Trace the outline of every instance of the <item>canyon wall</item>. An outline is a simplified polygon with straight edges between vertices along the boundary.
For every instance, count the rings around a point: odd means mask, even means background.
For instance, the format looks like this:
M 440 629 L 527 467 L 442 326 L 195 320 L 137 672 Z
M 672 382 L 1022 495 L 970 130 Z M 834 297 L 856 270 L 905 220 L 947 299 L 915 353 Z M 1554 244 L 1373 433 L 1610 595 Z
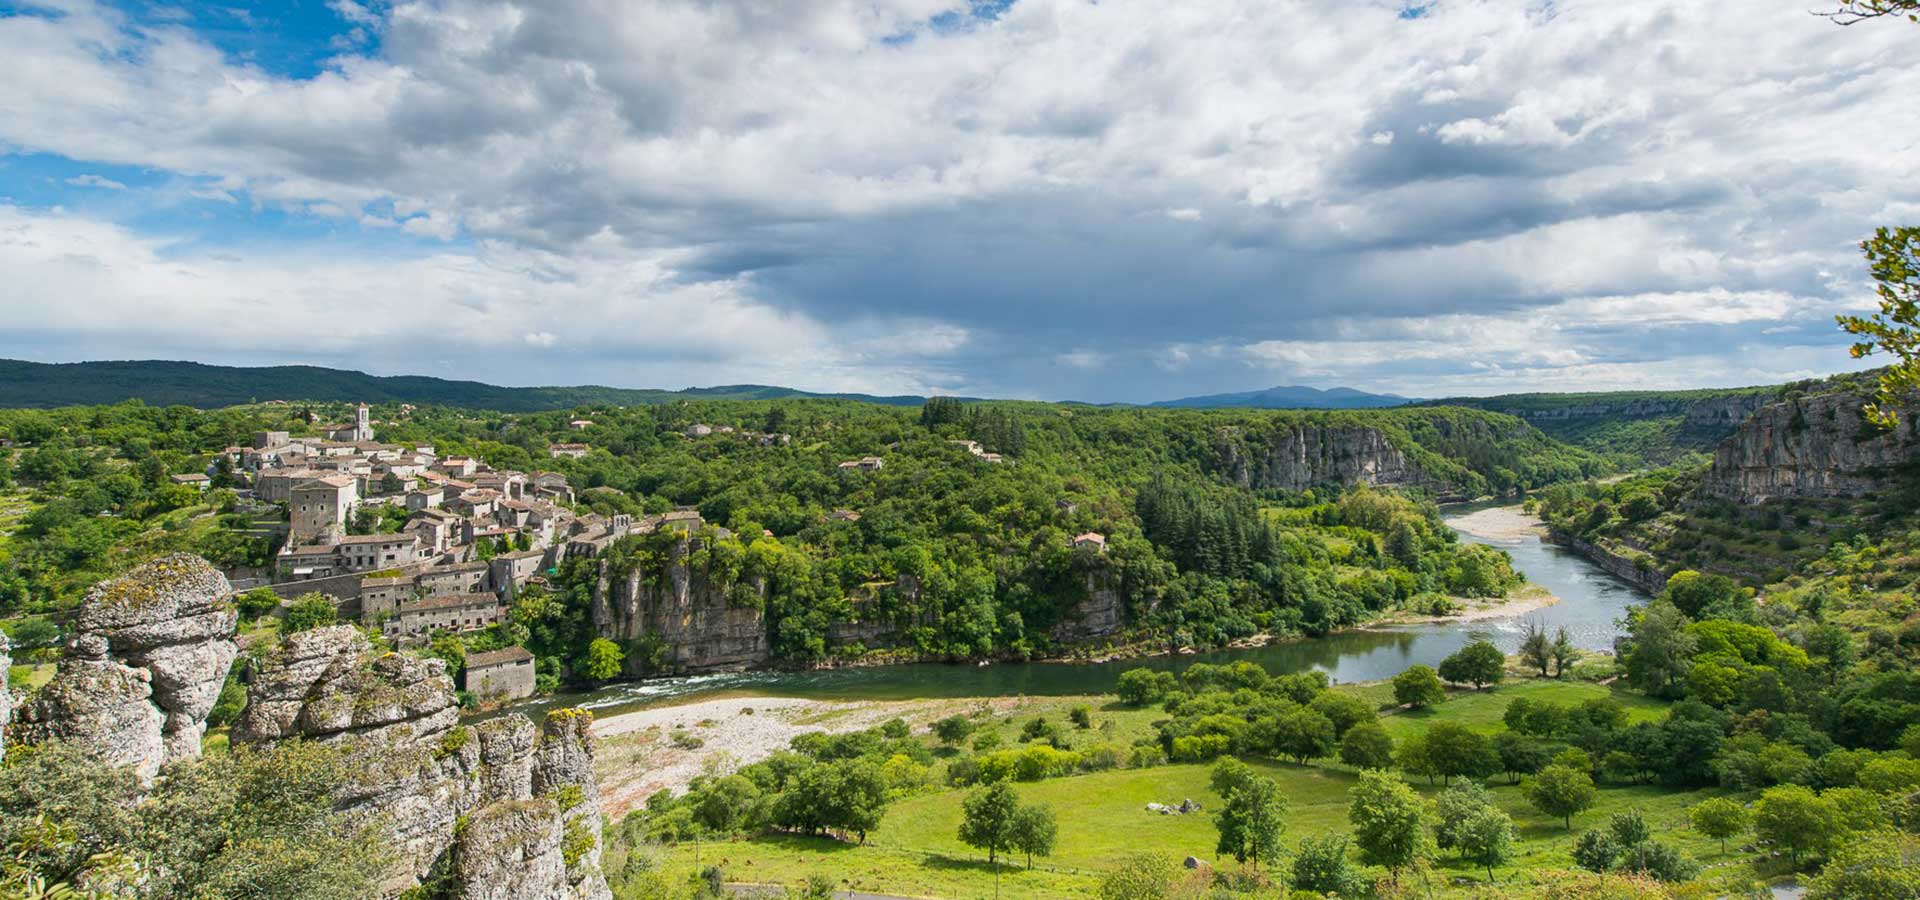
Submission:
M 1422 488 L 1443 492 L 1450 487 L 1422 470 L 1379 429 L 1352 425 L 1303 425 L 1260 439 L 1243 439 L 1232 429 L 1224 429 L 1216 436 L 1216 471 L 1229 480 L 1247 488 L 1298 491 L 1322 485 L 1364 482 L 1378 486 Z
M 664 564 L 656 567 L 637 566 L 626 572 L 610 570 L 605 564 L 593 598 L 593 619 L 600 634 L 619 641 L 656 640 L 663 644 L 669 669 L 689 671 L 745 668 L 765 664 L 771 655 L 763 609 L 764 586 L 753 583 L 724 584 L 689 565 L 689 542 L 684 540 L 674 543 Z M 649 661 L 630 657 L 627 662 L 636 675 Z
M 1899 469 L 1914 462 L 1919 454 L 1912 411 L 1902 413 L 1898 427 L 1883 430 L 1866 422 L 1859 410 L 1867 398 L 1857 394 L 1842 392 L 1791 399 L 1762 407 L 1715 449 L 1714 460 L 1701 488 L 1706 494 L 1743 503 L 1782 499 L 1868 496 L 1885 487 Z

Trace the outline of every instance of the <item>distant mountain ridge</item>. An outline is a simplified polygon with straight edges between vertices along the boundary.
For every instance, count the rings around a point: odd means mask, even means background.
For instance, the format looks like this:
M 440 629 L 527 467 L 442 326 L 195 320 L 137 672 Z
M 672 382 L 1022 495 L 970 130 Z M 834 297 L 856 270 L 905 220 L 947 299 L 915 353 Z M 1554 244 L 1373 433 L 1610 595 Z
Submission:
M 1418 402 L 1413 399 L 1390 394 L 1376 394 L 1343 387 L 1320 389 L 1304 386 L 1278 386 L 1261 390 L 1197 396 L 1151 403 L 1152 407 L 1173 408 L 1263 408 L 1286 409 L 1358 409 L 1394 407 Z
M 151 405 L 182 405 L 206 409 L 271 400 L 434 404 L 509 412 L 533 412 L 603 404 L 628 405 L 654 404 L 686 399 L 761 399 L 806 398 L 848 399 L 888 405 L 920 405 L 924 397 L 812 392 L 766 385 L 731 385 L 674 390 L 617 388 L 601 386 L 508 387 L 425 376 L 376 376 L 357 371 L 311 366 L 233 367 L 178 361 L 101 361 L 53 364 L 0 359 L 0 408 L 48 408 L 73 405 L 112 404 L 135 398 Z

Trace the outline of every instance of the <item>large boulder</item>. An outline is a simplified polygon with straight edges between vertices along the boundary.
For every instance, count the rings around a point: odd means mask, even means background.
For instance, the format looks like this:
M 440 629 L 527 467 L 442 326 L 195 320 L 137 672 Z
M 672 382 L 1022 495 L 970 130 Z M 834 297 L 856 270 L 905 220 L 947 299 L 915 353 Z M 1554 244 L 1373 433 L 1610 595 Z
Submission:
M 296 632 L 262 657 L 235 740 L 264 743 L 300 738 L 338 745 L 347 755 L 354 778 L 338 790 L 337 806 L 384 827 L 401 859 L 383 889 L 388 896 L 405 891 L 441 871 L 453 876 L 463 897 L 517 897 L 602 900 L 610 896 L 599 866 L 599 808 L 585 726 L 591 716 L 580 710 L 555 711 L 542 730 L 522 715 L 506 715 L 471 725 L 461 725 L 452 682 L 443 661 L 378 650 L 352 625 Z
M 147 562 L 122 576 L 98 584 L 87 594 L 74 620 L 74 636 L 52 682 L 36 693 L 20 714 L 20 740 L 69 739 L 95 750 L 103 759 L 133 767 L 147 780 L 167 763 L 198 755 L 207 720 L 236 656 L 237 615 L 230 602 L 231 589 L 225 577 L 204 560 L 189 554 L 176 554 Z

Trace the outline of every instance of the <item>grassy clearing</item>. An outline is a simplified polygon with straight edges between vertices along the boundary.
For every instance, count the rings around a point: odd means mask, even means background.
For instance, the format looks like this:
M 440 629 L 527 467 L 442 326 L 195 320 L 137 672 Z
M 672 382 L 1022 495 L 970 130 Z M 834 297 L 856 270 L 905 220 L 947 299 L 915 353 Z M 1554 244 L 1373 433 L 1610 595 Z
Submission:
M 1023 801 L 1052 805 L 1060 824 L 1056 855 L 1026 870 L 1022 858 L 1001 868 L 1001 897 L 1093 897 L 1101 875 L 1127 855 L 1144 852 L 1212 861 L 1216 834 L 1210 813 L 1222 802 L 1208 787 L 1208 765 L 1170 765 L 1148 769 L 1125 769 L 1016 785 Z M 730 881 L 794 884 L 821 872 L 858 889 L 910 896 L 939 897 L 992 896 L 993 870 L 981 854 L 956 839 L 964 790 L 938 788 L 897 801 L 864 847 L 828 839 L 777 836 L 703 844 L 698 852 L 700 865 L 722 864 Z M 1651 786 L 1603 787 L 1594 808 L 1574 818 L 1572 831 L 1532 810 L 1517 785 L 1489 785 L 1497 801 L 1515 820 L 1519 839 L 1515 861 L 1494 871 L 1502 890 L 1526 890 L 1543 870 L 1571 868 L 1570 845 L 1581 830 L 1602 825 L 1612 813 L 1636 809 L 1664 839 L 1705 865 L 1702 883 L 1730 890 L 1748 885 L 1753 874 L 1739 850 L 1723 855 L 1717 842 L 1698 836 L 1687 827 L 1686 809 L 1721 790 L 1679 791 Z M 1625 705 L 1634 720 L 1657 718 L 1665 708 L 1659 702 L 1591 683 L 1525 680 L 1488 690 L 1458 692 L 1438 708 L 1386 716 L 1382 722 L 1397 739 L 1437 721 L 1460 721 L 1479 731 L 1498 731 L 1506 703 L 1519 696 L 1564 703 L 1607 697 Z M 1276 780 L 1291 802 L 1287 832 L 1289 844 L 1309 834 L 1347 831 L 1347 793 L 1357 775 L 1336 763 L 1306 766 L 1250 760 L 1261 773 Z M 1037 715 L 1061 722 L 1075 705 L 1093 706 L 1095 737 L 1075 742 L 1078 747 L 1106 741 L 1125 744 L 1152 733 L 1152 722 L 1164 716 L 1161 710 L 1121 708 L 1109 696 L 1033 699 L 983 721 L 982 728 L 1015 745 L 1021 724 Z M 1433 885 L 1440 896 L 1486 895 L 1485 870 L 1444 856 L 1434 861 Z M 1188 798 L 1204 805 L 1206 813 L 1169 817 L 1145 811 L 1147 802 L 1176 804 Z M 1390 703 L 1390 689 L 1381 684 L 1339 687 L 1382 704 Z M 668 864 L 691 873 L 696 863 L 692 845 L 672 847 Z M 1430 797 L 1443 789 L 1420 781 L 1413 787 Z M 974 704 L 976 716 L 990 709 L 983 700 Z

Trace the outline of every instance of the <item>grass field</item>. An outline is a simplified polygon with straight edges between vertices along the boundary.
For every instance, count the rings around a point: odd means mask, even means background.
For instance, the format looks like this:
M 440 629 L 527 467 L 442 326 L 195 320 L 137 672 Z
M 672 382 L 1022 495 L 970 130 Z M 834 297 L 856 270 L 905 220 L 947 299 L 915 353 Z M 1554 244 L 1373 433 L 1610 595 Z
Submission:
M 1049 804 L 1060 825 L 1056 853 L 1027 870 L 1019 858 L 1000 868 L 1001 897 L 1093 897 L 1101 874 L 1132 853 L 1150 852 L 1178 859 L 1190 855 L 1212 863 L 1216 834 L 1210 813 L 1221 801 L 1208 787 L 1208 765 L 1172 765 L 1148 769 L 1125 769 L 1016 785 L 1023 802 Z M 700 865 L 721 864 L 729 881 L 792 884 L 818 873 L 860 890 L 917 897 L 993 897 L 993 873 L 983 854 L 963 845 L 956 837 L 964 791 L 941 788 L 896 801 L 864 847 L 829 839 L 778 836 L 703 844 L 698 851 Z M 1490 785 L 1498 803 L 1515 818 L 1519 840 L 1515 861 L 1495 873 L 1502 886 L 1522 890 L 1541 870 L 1569 868 L 1572 837 L 1621 810 L 1638 810 L 1658 834 L 1706 866 L 1705 883 L 1745 886 L 1752 874 L 1737 850 L 1723 858 L 1718 844 L 1687 829 L 1686 808 L 1720 791 L 1676 791 L 1655 787 L 1603 787 L 1595 808 L 1575 817 L 1572 832 L 1530 808 L 1517 786 Z M 1505 703 L 1518 696 L 1564 703 L 1609 696 L 1627 706 L 1633 719 L 1655 718 L 1663 711 L 1660 703 L 1591 683 L 1523 681 L 1480 692 L 1460 692 L 1433 709 L 1386 716 L 1383 723 L 1398 738 L 1441 720 L 1461 721 L 1482 732 L 1499 730 Z M 1347 795 L 1356 773 L 1335 763 L 1304 766 L 1255 760 L 1254 768 L 1277 781 L 1289 799 L 1287 843 L 1313 833 L 1347 831 Z M 1037 714 L 1060 720 L 1076 704 L 1093 705 L 1095 729 L 1121 744 L 1148 733 L 1160 710 L 1122 708 L 1105 697 L 1040 699 L 993 724 L 1011 742 L 1020 723 Z M 1485 892 L 1485 871 L 1444 857 L 1435 861 L 1433 884 L 1440 895 L 1471 896 Z M 1146 812 L 1147 802 L 1174 804 L 1190 798 L 1207 808 L 1201 815 L 1169 816 Z M 696 849 L 685 843 L 669 849 L 669 865 L 692 873 Z M 1384 686 L 1341 687 L 1383 704 L 1391 699 Z M 1422 794 L 1436 794 L 1440 786 L 1415 783 Z

